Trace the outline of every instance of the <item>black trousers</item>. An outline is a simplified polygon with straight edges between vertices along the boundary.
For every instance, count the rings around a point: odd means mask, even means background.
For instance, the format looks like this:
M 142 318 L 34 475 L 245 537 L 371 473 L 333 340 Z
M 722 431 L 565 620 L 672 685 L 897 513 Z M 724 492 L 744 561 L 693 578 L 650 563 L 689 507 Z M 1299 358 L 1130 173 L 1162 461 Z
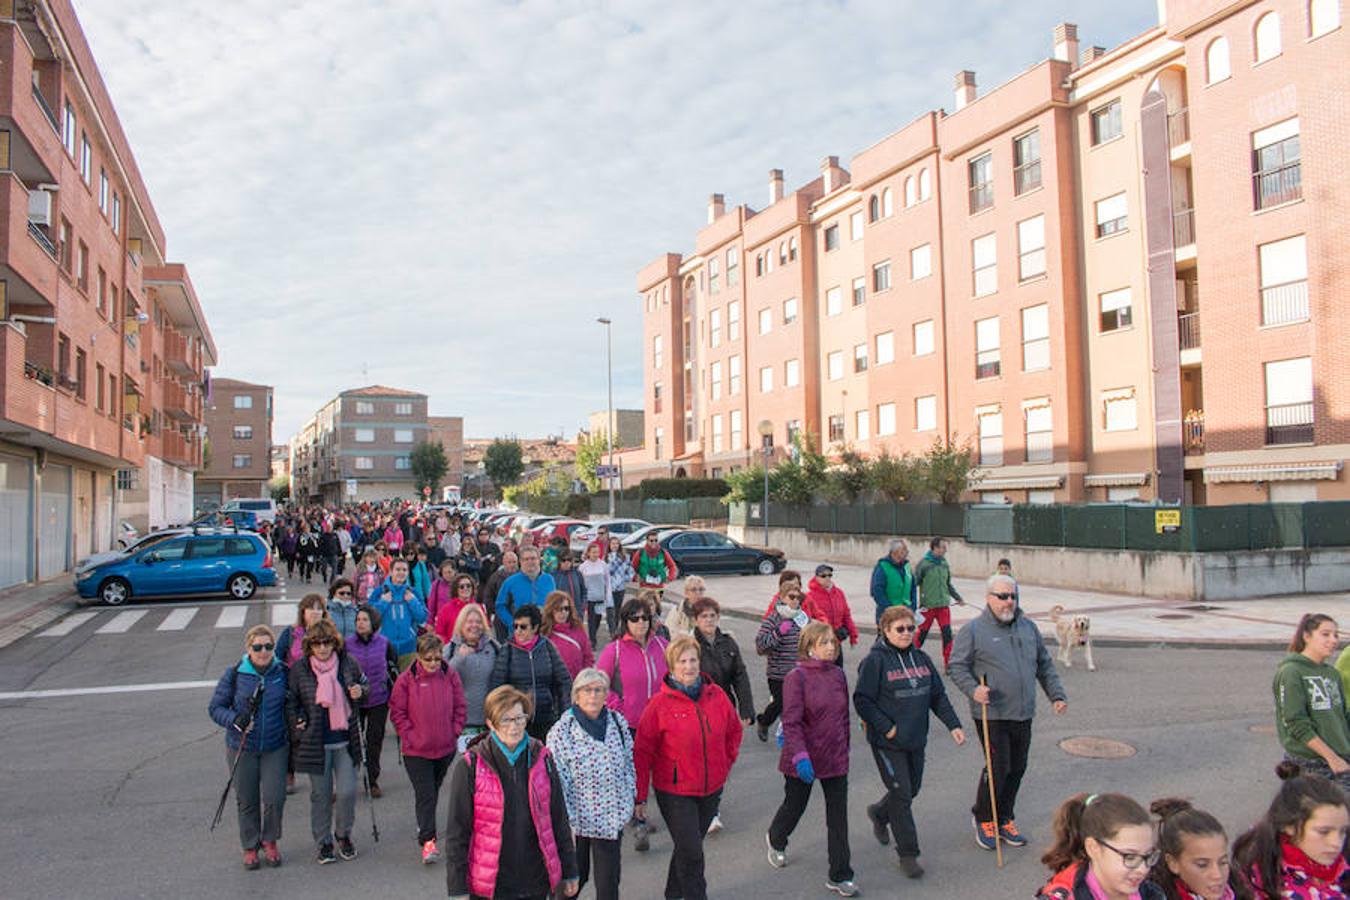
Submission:
M 388 703 L 360 709 L 361 726 L 365 728 L 366 736 L 366 763 L 370 784 L 377 786 L 381 772 L 381 753 L 384 740 L 388 715 Z
M 758 718 L 758 724 L 767 729 L 777 720 L 782 710 L 783 679 L 768 678 L 767 681 L 771 699 L 767 706 Z
M 321 577 L 324 582 L 331 582 L 337 575 L 340 556 L 332 555 L 334 556 L 324 556 L 319 559 L 318 566 L 318 571 Z
M 619 632 L 619 624 L 618 615 L 625 598 L 625 590 L 612 591 L 612 606 L 606 610 L 606 618 L 610 636 L 611 639 L 615 639 Z
M 594 873 L 595 900 L 619 900 L 620 895 L 621 853 L 622 829 L 614 839 L 593 838 L 577 835 L 575 839 L 580 888 L 584 888 Z
M 310 556 L 300 556 L 299 560 L 300 576 L 308 583 L 315 568 L 315 558 Z
M 848 837 L 848 823 L 847 804 L 848 795 L 847 774 L 818 780 L 824 793 L 826 808 L 827 846 L 830 881 L 839 882 L 852 879 L 851 856 Z M 796 777 L 784 775 L 784 798 L 773 818 L 768 831 L 768 842 L 777 850 L 786 850 L 789 838 L 809 804 L 812 786 Z
M 878 802 L 868 807 L 869 817 L 888 822 L 895 841 L 897 853 L 901 856 L 918 856 L 920 852 L 916 827 L 912 812 L 912 804 L 921 788 L 925 760 L 923 747 L 912 752 L 872 746 L 872 750 L 886 793 Z
M 597 607 L 588 603 L 586 613 L 589 640 L 593 648 L 598 647 L 598 641 L 599 627 L 604 618 L 604 611 L 602 607 Z
M 455 754 L 451 753 L 445 757 L 434 759 L 404 755 L 404 765 L 413 787 L 415 799 L 415 811 L 418 827 L 418 843 L 422 844 L 435 839 L 437 834 L 436 817 L 439 790 Z
M 705 874 L 704 837 L 718 807 L 721 790 L 708 795 L 693 797 L 655 791 L 657 803 L 671 836 L 673 847 L 664 894 L 666 900 L 707 900 L 708 895 Z
M 999 823 L 1005 823 L 1014 819 L 1016 798 L 1027 767 L 1032 728 L 1032 720 L 991 720 L 989 722 L 989 739 Z M 994 818 L 990 802 L 988 774 L 982 770 L 975 804 L 972 811 L 978 821 L 985 822 Z M 983 746 L 984 740 L 983 729 L 977 723 L 976 732 Z

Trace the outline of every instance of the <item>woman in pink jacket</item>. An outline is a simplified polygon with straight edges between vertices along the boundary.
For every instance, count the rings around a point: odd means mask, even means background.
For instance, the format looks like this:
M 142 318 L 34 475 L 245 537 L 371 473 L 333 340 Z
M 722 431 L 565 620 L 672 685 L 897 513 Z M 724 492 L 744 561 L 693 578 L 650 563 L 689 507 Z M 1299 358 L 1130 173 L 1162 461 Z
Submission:
M 573 679 L 583 669 L 595 666 L 595 657 L 591 643 L 571 595 L 565 591 L 555 590 L 546 596 L 541 632 L 557 649 Z
M 416 641 L 417 662 L 400 675 L 394 685 L 389 702 L 389 714 L 401 742 L 404 764 L 414 790 L 418 835 L 424 865 L 440 860 L 436 839 L 436 813 L 440 788 L 454 756 L 458 738 L 466 720 L 466 701 L 460 677 L 442 658 L 443 641 L 435 633 L 423 633 Z

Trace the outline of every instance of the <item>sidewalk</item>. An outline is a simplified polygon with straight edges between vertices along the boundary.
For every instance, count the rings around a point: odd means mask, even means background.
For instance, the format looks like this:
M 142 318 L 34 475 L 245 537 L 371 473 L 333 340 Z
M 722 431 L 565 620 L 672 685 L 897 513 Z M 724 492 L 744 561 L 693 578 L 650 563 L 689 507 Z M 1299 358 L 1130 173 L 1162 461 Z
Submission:
M 41 629 L 79 607 L 81 602 L 74 590 L 73 577 L 70 573 L 65 573 L 42 582 L 26 584 L 0 591 L 0 648 L 5 647 L 33 632 Z
M 1200 604 L 1184 601 L 1152 600 L 1142 597 L 1020 584 L 1020 602 L 1025 615 L 1038 624 L 1049 643 L 1055 643 L 1055 628 L 1050 619 L 1050 608 L 1062 604 L 1067 615 L 1089 615 L 1093 642 L 1098 645 L 1147 646 L 1152 645 L 1268 649 L 1285 648 L 1304 612 L 1323 612 L 1350 627 L 1350 594 L 1301 595 Z M 705 576 L 709 595 L 721 604 L 724 614 L 756 620 L 761 617 L 777 587 L 777 576 Z M 830 563 L 835 571 L 835 584 L 846 593 L 855 623 L 861 632 L 875 633 L 875 606 L 869 595 L 871 567 Z M 957 629 L 983 611 L 985 588 L 982 580 L 955 577 L 954 586 L 968 603 L 952 607 L 953 629 Z M 791 568 L 802 573 L 805 587 L 820 561 L 793 561 Z M 682 582 L 675 582 L 669 592 L 682 596 Z

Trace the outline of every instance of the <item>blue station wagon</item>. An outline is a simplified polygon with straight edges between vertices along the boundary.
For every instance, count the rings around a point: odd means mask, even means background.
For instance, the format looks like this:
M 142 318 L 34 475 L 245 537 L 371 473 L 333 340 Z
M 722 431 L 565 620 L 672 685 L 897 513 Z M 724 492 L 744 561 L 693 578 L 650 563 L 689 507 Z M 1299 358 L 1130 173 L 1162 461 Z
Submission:
M 207 533 L 187 533 L 175 536 L 80 572 L 76 579 L 76 590 L 83 599 L 98 599 L 110 606 L 124 605 L 130 598 L 178 596 L 200 594 L 227 594 L 234 600 L 249 600 L 260 586 L 269 587 L 275 585 L 276 575 L 270 550 L 259 536 L 249 532 L 227 533 L 215 531 Z

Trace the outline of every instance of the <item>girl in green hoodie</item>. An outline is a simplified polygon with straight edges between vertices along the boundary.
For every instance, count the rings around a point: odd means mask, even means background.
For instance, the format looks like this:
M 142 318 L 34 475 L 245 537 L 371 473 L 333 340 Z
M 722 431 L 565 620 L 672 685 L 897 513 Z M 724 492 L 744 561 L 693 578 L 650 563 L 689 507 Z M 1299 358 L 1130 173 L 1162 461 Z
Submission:
M 1350 730 L 1340 676 L 1337 669 L 1327 663 L 1338 643 L 1337 623 L 1328 616 L 1321 614 L 1305 614 L 1301 620 L 1289 647 L 1289 652 L 1277 669 L 1273 683 L 1277 734 L 1288 759 L 1296 763 L 1305 773 L 1323 775 L 1350 791 Z

